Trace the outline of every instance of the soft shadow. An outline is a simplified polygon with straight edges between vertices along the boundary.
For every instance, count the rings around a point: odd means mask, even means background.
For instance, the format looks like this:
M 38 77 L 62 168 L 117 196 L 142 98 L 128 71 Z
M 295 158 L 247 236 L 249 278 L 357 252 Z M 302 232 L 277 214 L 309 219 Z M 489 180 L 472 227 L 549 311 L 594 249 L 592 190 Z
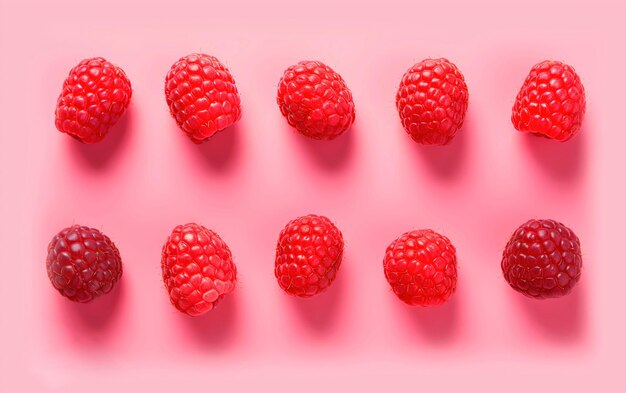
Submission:
M 423 145 L 415 142 L 407 135 L 409 139 L 409 143 L 413 143 L 415 151 L 427 165 L 432 172 L 442 179 L 453 179 L 461 172 L 466 154 L 468 133 L 470 137 L 476 134 L 474 130 L 472 117 L 468 114 L 462 127 L 449 144 L 443 146 Z M 402 128 L 402 132 L 407 132 Z
M 236 292 L 227 295 L 218 303 L 214 309 L 198 317 L 191 317 L 178 312 L 179 317 L 191 333 L 196 343 L 203 347 L 215 349 L 227 347 L 234 340 L 237 320 L 237 305 L 238 301 Z
M 187 138 L 188 145 L 199 153 L 208 166 L 217 171 L 225 171 L 232 167 L 237 159 L 237 155 L 240 139 L 240 127 L 238 121 L 235 124 L 217 133 L 205 142 L 199 145 L 194 144 Z
M 123 300 L 125 293 L 124 285 L 125 280 L 122 278 L 108 294 L 103 295 L 89 303 L 76 303 L 62 297 L 58 296 L 62 313 L 72 333 L 78 337 L 86 337 L 94 340 L 107 334 L 112 321 Z
M 518 302 L 532 321 L 547 337 L 556 342 L 560 342 L 571 343 L 583 340 L 586 335 L 584 297 L 584 288 L 579 285 L 573 289 L 571 293 L 563 297 L 559 298 L 539 300 L 529 298 L 520 294 L 515 293 Z
M 323 292 L 310 298 L 299 298 L 290 296 L 289 301 L 304 323 L 313 331 L 320 334 L 327 332 L 334 326 L 345 290 L 345 284 L 344 277 L 346 272 L 339 269 L 335 281 Z M 344 265 L 345 259 L 342 263 Z
M 290 126 L 288 132 L 292 133 L 292 137 L 297 139 L 297 142 L 304 151 L 315 161 L 317 165 L 331 172 L 340 170 L 346 167 L 352 155 L 354 140 L 354 134 L 359 132 L 355 124 L 353 126 L 338 137 L 332 140 L 316 140 L 303 136 Z
M 446 344 L 452 342 L 456 336 L 458 325 L 458 316 L 459 312 L 458 305 L 459 293 L 452 296 L 445 304 L 433 307 L 412 307 L 403 305 L 405 309 L 405 313 L 425 338 L 433 343 L 442 344 Z
M 526 148 L 542 168 L 557 181 L 568 182 L 577 181 L 584 170 L 587 156 L 586 141 L 588 130 L 583 126 L 578 135 L 566 142 L 560 142 L 543 137 L 525 133 L 520 133 L 520 137 L 524 138 L 524 144 Z
M 96 170 L 103 170 L 112 162 L 116 152 L 121 149 L 124 144 L 129 140 L 129 135 L 132 129 L 133 109 L 132 105 L 130 105 L 120 119 L 109 131 L 101 142 L 93 144 L 85 144 L 70 137 L 67 138 L 72 154 L 88 164 L 92 168 Z

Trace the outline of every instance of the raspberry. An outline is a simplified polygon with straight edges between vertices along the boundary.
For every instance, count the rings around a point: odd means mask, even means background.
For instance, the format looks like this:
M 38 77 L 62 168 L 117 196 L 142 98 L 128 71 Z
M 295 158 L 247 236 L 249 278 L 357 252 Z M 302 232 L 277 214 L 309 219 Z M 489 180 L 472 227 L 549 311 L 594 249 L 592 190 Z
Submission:
M 282 114 L 286 117 L 289 124 L 294 127 L 302 134 L 313 139 L 334 139 L 347 130 L 353 123 L 355 119 L 355 111 L 352 95 L 341 76 L 328 66 L 318 61 L 302 61 L 286 69 L 279 83 L 277 101 Z
M 572 230 L 559 222 L 552 220 L 537 220 L 533 219 L 526 222 L 516 230 L 507 244 L 503 254 L 501 265 L 504 276 L 511 287 L 529 297 L 536 298 L 545 298 L 560 297 L 568 294 L 579 280 L 581 275 L 582 263 L 580 244 L 579 240 Z
M 416 64 L 405 73 L 400 83 L 396 96 L 396 105 L 404 128 L 414 141 L 421 144 L 434 145 L 445 145 L 449 143 L 461 127 L 467 110 L 469 93 L 463 76 L 455 65 L 444 58 L 438 59 L 426 59 Z
M 101 57 L 82 60 L 77 66 L 71 69 L 63 84 L 62 91 L 58 99 L 55 114 L 55 125 L 58 130 L 69 135 L 82 142 L 90 144 L 99 142 L 104 138 L 110 128 L 116 123 L 126 110 L 132 95 L 131 84 L 123 70 Z
M 197 316 L 212 310 L 223 297 L 235 289 L 237 272 L 230 250 L 224 241 L 215 232 L 195 223 L 176 226 L 163 246 L 161 264 L 164 283 L 172 303 L 178 310 L 191 316 Z
M 166 100 L 171 113 L 178 125 L 194 143 L 199 144 L 206 141 L 212 136 L 237 122 L 241 118 L 240 98 L 234 79 L 227 68 L 216 58 L 209 55 L 196 53 L 181 58 L 173 65 L 166 76 L 165 87 Z
M 569 140 L 579 131 L 586 108 L 585 92 L 579 77 L 571 66 L 557 61 L 544 61 L 535 65 L 531 70 L 518 94 L 512 110 L 512 121 L 515 128 L 519 131 L 533 133 L 563 142 Z
M 342 260 L 344 245 L 342 234 L 336 226 L 325 216 L 308 215 L 294 219 L 287 224 L 280 234 L 277 246 L 275 264 L 275 275 L 281 288 L 289 294 L 300 297 L 310 297 L 323 291 L 333 283 Z
M 120 254 L 114 243 L 105 235 L 98 230 L 83 226 L 76 225 L 64 229 L 54 236 L 48 247 L 48 253 L 46 263 L 48 276 L 53 286 L 65 297 L 73 301 L 84 303 L 89 302 L 98 297 L 111 291 L 122 275 L 122 263 Z
M 457 261 L 455 248 L 451 243 L 448 238 L 429 229 L 406 232 L 388 246 L 383 263 L 385 275 L 394 292 L 401 300 L 410 305 L 433 306 L 446 302 L 456 289 L 457 279 Z

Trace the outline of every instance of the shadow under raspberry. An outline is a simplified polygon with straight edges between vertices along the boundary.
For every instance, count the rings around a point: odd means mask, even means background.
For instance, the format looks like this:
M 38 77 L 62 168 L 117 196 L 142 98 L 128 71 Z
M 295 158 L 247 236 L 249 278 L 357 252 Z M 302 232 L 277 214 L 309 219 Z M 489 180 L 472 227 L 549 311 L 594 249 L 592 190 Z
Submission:
M 458 305 L 460 294 L 454 294 L 447 302 L 441 305 L 433 307 L 413 307 L 402 304 L 405 314 L 413 323 L 420 335 L 430 342 L 437 344 L 447 344 L 452 342 L 456 337 L 458 330 L 459 305 Z
M 237 292 L 234 292 L 227 295 L 218 303 L 214 309 L 200 316 L 192 317 L 177 312 L 177 316 L 190 333 L 190 335 L 194 342 L 201 347 L 215 349 L 226 348 L 233 342 L 237 332 L 238 308 Z
M 516 301 L 518 302 L 532 324 L 537 327 L 540 333 L 555 343 L 566 343 L 570 344 L 582 342 L 585 339 L 587 330 L 586 321 L 586 311 L 584 299 L 585 292 L 584 286 L 579 283 L 569 295 L 559 298 L 539 300 L 529 298 L 518 293 L 514 293 Z
M 124 280 L 123 276 L 109 294 L 103 295 L 89 303 L 79 303 L 73 302 L 59 295 L 58 300 L 62 315 L 66 323 L 68 331 L 77 341 L 97 343 L 104 341 L 110 333 L 115 316 L 120 314 L 120 308 L 123 304 L 125 295 Z
M 442 179 L 453 179 L 460 173 L 466 160 L 467 150 L 467 137 L 475 137 L 475 135 L 472 118 L 468 113 L 463 125 L 452 140 L 446 145 L 439 146 L 424 145 L 414 142 L 401 126 L 399 132 L 403 132 L 406 137 L 406 143 L 412 143 L 416 153 L 427 166 L 430 171 L 436 176 Z
M 348 164 L 353 154 L 353 150 L 355 133 L 359 132 L 357 126 L 354 125 L 338 137 L 332 140 L 315 140 L 300 134 L 293 128 L 289 126 L 285 126 L 286 130 L 299 146 L 311 159 L 317 166 L 330 172 L 339 171 L 345 168 Z
M 526 149 L 533 158 L 539 165 L 541 170 L 549 175 L 555 180 L 567 183 L 578 181 L 587 165 L 587 145 L 586 140 L 588 132 L 583 124 L 583 129 L 571 140 L 564 142 L 560 142 L 543 137 L 525 133 L 520 133 Z
M 234 166 L 238 158 L 240 139 L 240 122 L 238 122 L 215 134 L 207 141 L 199 145 L 193 143 L 185 137 L 189 149 L 193 149 L 196 154 L 201 157 L 204 163 L 213 170 L 221 172 L 226 172 Z M 182 134 L 182 131 L 177 131 Z
M 289 296 L 289 302 L 298 315 L 302 322 L 312 331 L 319 334 L 323 334 L 330 331 L 335 327 L 338 316 L 345 293 L 345 282 L 344 280 L 345 270 L 343 265 L 339 270 L 335 281 L 323 292 L 310 298 L 300 298 Z
M 73 156 L 86 163 L 94 170 L 103 170 L 113 162 L 115 157 L 128 141 L 131 133 L 133 120 L 133 107 L 131 104 L 119 120 L 109 131 L 102 141 L 94 144 L 85 144 L 66 135 L 70 150 Z

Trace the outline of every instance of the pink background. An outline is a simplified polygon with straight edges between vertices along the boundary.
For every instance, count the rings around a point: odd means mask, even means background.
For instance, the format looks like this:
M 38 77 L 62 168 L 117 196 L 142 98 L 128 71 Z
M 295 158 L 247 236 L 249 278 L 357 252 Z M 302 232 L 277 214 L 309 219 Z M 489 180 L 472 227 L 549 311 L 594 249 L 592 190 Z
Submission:
M 0 0 L 0 168 L 2 273 L 0 277 L 0 390 L 77 391 L 105 392 L 142 386 L 147 391 L 172 391 L 173 387 L 206 391 L 227 387 L 251 391 L 269 383 L 283 390 L 383 388 L 459 390 L 481 385 L 504 391 L 547 389 L 582 390 L 616 382 L 625 347 L 623 225 L 625 218 L 624 45 L 623 7 L 600 1 L 525 1 L 517 6 L 494 2 L 384 2 L 380 4 L 317 2 L 249 2 L 101 1 L 89 6 L 86 1 L 23 2 Z M 238 290 L 209 315 L 194 320 L 179 314 L 169 303 L 160 278 L 160 249 L 175 224 L 197 221 L 218 231 L 231 247 L 241 275 Z M 579 286 L 569 298 L 542 302 L 528 300 L 508 288 L 499 271 L 501 251 L 514 228 L 530 217 L 555 218 L 572 227 L 582 240 L 585 270 Z M 168 113 L 163 92 L 164 76 L 174 60 L 195 50 L 219 57 L 232 70 L 243 101 L 243 117 L 237 125 L 198 148 L 182 135 Z M 393 100 L 401 74 L 414 63 L 428 56 L 447 56 L 463 71 L 471 93 L 465 127 L 450 147 L 436 148 L 417 146 L 402 131 Z M 125 68 L 134 90 L 129 112 L 101 145 L 84 146 L 55 131 L 53 120 L 55 101 L 68 70 L 80 60 L 98 54 Z M 289 129 L 275 103 L 276 84 L 284 68 L 302 59 L 322 59 L 343 75 L 355 97 L 358 118 L 352 130 L 334 142 L 312 142 Z M 457 245 L 460 271 L 458 292 L 446 306 L 427 310 L 406 307 L 392 295 L 382 273 L 382 258 L 386 245 L 405 230 L 428 227 L 443 232 Z M 516 133 L 510 122 L 510 110 L 517 91 L 532 64 L 549 57 L 573 64 L 587 89 L 588 110 L 582 135 L 563 145 Z M 278 232 L 289 219 L 308 213 L 325 214 L 337 223 L 346 240 L 346 256 L 337 281 L 326 293 L 307 302 L 282 294 L 273 276 L 273 258 Z M 75 222 L 100 228 L 118 244 L 126 267 L 123 278 L 114 293 L 89 305 L 75 305 L 58 296 L 48 281 L 44 266 L 47 243 L 58 230 Z

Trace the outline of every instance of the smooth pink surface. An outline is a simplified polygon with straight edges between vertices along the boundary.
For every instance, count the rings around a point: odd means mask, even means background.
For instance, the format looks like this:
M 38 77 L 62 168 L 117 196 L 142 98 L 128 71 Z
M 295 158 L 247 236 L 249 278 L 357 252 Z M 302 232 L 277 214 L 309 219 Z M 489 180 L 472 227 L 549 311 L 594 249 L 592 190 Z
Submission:
M 616 382 L 625 347 L 623 230 L 624 215 L 624 97 L 623 6 L 594 3 L 525 1 L 516 6 L 497 1 L 444 6 L 443 2 L 386 1 L 377 5 L 319 2 L 198 2 L 194 5 L 171 1 L 45 2 L 32 4 L 0 0 L 0 168 L 2 273 L 0 277 L 0 390 L 109 392 L 118 389 L 209 391 L 229 387 L 252 392 L 269 383 L 290 391 L 373 388 L 425 391 L 465 390 L 479 384 L 503 391 L 548 389 L 581 390 Z M 160 246 L 176 223 L 199 222 L 219 232 L 232 249 L 240 274 L 239 289 L 207 317 L 192 319 L 179 314 L 169 303 L 160 278 Z M 514 228 L 530 217 L 555 218 L 572 227 L 582 240 L 585 270 L 578 288 L 567 298 L 542 302 L 527 299 L 508 288 L 500 273 L 501 251 Z M 167 109 L 163 92 L 164 76 L 174 60 L 194 50 L 218 56 L 232 71 L 242 97 L 243 117 L 238 124 L 202 146 L 193 145 L 177 128 Z M 450 146 L 443 148 L 418 147 L 402 130 L 394 104 L 395 91 L 405 69 L 428 56 L 446 56 L 464 72 L 471 94 L 465 127 Z M 135 89 L 128 113 L 101 145 L 84 146 L 55 130 L 53 119 L 55 101 L 68 70 L 82 58 L 101 55 L 125 69 Z M 352 130 L 338 140 L 328 143 L 305 140 L 288 127 L 275 103 L 276 85 L 285 67 L 303 59 L 321 59 L 342 74 L 355 96 L 357 120 Z M 382 274 L 382 259 L 386 245 L 404 231 L 425 226 L 443 232 L 457 245 L 460 271 L 458 292 L 446 306 L 435 309 L 408 308 L 393 296 Z M 548 57 L 574 65 L 587 89 L 588 109 L 582 134 L 565 145 L 515 132 L 509 119 L 513 100 L 531 65 Z M 55 232 L 73 222 L 100 228 L 118 244 L 125 264 L 124 277 L 114 293 L 90 305 L 72 304 L 55 293 L 45 273 L 46 245 Z M 290 218 L 307 213 L 325 214 L 336 222 L 346 238 L 346 257 L 336 282 L 325 294 L 308 301 L 287 297 L 273 277 L 274 249 L 279 231 Z

